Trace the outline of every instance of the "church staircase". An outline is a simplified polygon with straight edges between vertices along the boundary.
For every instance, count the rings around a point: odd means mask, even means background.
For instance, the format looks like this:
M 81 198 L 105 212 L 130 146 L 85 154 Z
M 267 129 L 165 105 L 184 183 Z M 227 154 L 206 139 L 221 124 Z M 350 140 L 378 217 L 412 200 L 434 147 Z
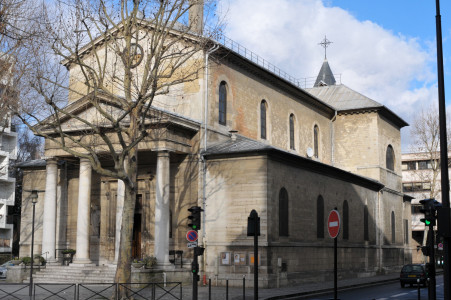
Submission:
M 116 266 L 72 266 L 48 265 L 44 268 L 42 268 L 33 275 L 33 282 L 36 283 L 113 283 L 116 270 Z M 29 283 L 28 279 L 23 283 Z

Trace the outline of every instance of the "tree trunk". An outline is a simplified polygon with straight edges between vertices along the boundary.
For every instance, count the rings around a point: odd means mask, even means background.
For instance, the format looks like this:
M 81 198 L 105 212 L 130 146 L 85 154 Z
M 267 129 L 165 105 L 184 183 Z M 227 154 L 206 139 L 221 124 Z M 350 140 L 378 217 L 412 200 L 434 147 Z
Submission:
M 129 158 L 126 163 L 129 165 L 125 168 L 130 177 L 131 181 L 129 182 L 125 182 L 125 193 L 123 210 L 122 215 L 121 233 L 120 240 L 120 247 L 115 280 L 116 283 L 131 283 L 131 272 L 132 250 L 133 231 L 135 203 L 137 191 L 136 184 L 137 170 L 138 166 L 137 159 L 137 146 L 130 152 Z M 128 291 L 127 287 L 119 286 L 119 299 L 129 299 Z

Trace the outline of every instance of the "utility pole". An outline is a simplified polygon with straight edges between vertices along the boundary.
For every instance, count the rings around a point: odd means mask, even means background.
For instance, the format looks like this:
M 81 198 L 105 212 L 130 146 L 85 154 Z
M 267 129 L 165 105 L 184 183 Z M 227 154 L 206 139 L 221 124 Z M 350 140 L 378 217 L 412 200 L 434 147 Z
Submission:
M 446 129 L 446 112 L 445 95 L 444 82 L 443 59 L 442 34 L 441 29 L 440 1 L 436 0 L 436 29 L 437 51 L 438 92 L 440 135 L 440 151 L 441 173 L 442 209 L 439 218 L 445 221 L 447 228 L 449 228 L 450 218 L 450 208 L 449 187 L 448 164 L 447 134 Z M 449 233 L 443 236 L 444 240 L 444 300 L 450 300 L 450 249 L 451 237 Z M 439 221 L 439 231 L 441 225 Z

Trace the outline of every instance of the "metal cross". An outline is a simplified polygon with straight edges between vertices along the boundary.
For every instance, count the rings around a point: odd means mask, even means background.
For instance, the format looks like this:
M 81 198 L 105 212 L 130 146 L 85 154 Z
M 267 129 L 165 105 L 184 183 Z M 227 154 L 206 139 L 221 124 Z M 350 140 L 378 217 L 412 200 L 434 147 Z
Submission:
M 322 45 L 320 46 L 324 47 L 325 51 L 325 59 L 327 58 L 326 55 L 327 47 L 332 43 L 334 42 L 329 41 L 325 35 L 324 41 L 323 39 L 318 45 Z

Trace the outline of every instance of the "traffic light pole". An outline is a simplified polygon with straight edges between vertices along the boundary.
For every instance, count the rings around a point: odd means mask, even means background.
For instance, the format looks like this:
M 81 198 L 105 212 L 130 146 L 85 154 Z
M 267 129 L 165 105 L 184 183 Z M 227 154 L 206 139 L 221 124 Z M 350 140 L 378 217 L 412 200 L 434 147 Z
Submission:
M 442 201 L 443 209 L 448 210 L 450 209 L 449 187 L 447 138 L 446 123 L 446 112 L 445 95 L 444 82 L 443 59 L 442 34 L 441 29 L 440 1 L 436 0 L 436 20 L 437 62 L 438 82 L 439 114 L 440 136 L 440 152 L 441 174 L 441 181 Z M 444 237 L 444 300 L 450 300 L 450 275 L 451 271 L 450 266 L 450 249 L 451 237 Z
M 192 283 L 193 281 L 192 292 L 192 298 L 193 300 L 197 300 L 198 298 L 198 273 L 197 273 L 199 268 L 198 265 L 198 256 L 196 252 L 195 250 L 192 264 L 193 274 L 193 278 Z
M 434 247 L 435 243 L 435 238 L 434 227 L 432 223 L 429 226 L 428 235 L 428 239 L 427 239 L 429 250 L 430 255 L 429 258 L 429 277 L 430 279 L 428 289 L 428 296 L 429 300 L 436 300 L 436 281 L 435 258 L 435 251 Z

